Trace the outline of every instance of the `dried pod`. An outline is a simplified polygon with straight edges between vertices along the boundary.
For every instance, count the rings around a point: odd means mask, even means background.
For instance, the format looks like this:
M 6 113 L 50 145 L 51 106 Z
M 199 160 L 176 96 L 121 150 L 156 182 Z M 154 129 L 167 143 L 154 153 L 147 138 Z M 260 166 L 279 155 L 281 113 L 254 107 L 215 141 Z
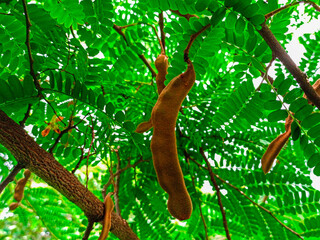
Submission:
M 12 211 L 16 209 L 19 205 L 19 203 L 17 202 L 12 202 L 9 206 L 10 211 Z
M 291 124 L 293 120 L 291 116 L 289 115 L 286 120 L 285 125 L 286 132 L 280 135 L 270 143 L 268 147 L 261 160 L 262 168 L 262 169 L 265 174 L 269 172 L 271 168 L 274 161 L 289 138 L 290 138 L 291 134 Z
M 20 202 L 24 196 L 24 188 L 28 180 L 27 178 L 23 178 L 19 180 L 18 180 L 17 184 L 15 188 L 14 199 L 18 202 Z
M 183 101 L 195 82 L 195 72 L 192 64 L 189 60 L 187 70 L 170 81 L 170 82 L 161 93 L 152 111 L 151 119 L 154 130 L 151 145 L 151 149 L 153 157 L 153 161 L 160 186 L 169 194 L 168 204 L 168 209 L 172 216 L 180 220 L 184 220 L 190 218 L 192 211 L 192 202 L 185 185 L 183 174 L 179 162 L 177 150 L 175 130 L 176 122 L 180 107 Z
M 109 230 L 110 232 L 111 224 L 111 214 L 113 210 L 114 206 L 114 204 L 111 198 L 111 193 L 107 193 L 109 194 L 105 197 L 104 202 L 105 207 L 104 210 L 104 217 L 102 230 L 100 235 L 98 239 L 99 240 L 105 240 L 108 236 Z

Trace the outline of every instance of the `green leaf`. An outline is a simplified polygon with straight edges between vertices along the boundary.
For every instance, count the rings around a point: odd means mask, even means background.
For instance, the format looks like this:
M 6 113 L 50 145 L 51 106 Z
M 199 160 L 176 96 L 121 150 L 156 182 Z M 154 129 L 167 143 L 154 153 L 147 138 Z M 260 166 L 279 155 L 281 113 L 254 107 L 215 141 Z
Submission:
M 108 115 L 112 116 L 115 110 L 115 109 L 114 105 L 110 102 L 109 101 L 106 105 L 106 111 Z
M 302 121 L 306 118 L 305 117 L 309 116 L 312 112 L 313 110 L 313 106 L 312 106 L 308 104 L 308 105 L 305 106 L 301 108 L 295 113 L 295 117 L 301 121 Z
M 260 8 L 258 4 L 257 3 L 253 3 L 255 4 L 252 4 L 248 6 L 243 10 L 243 14 L 246 18 L 250 18 L 254 16 L 258 13 Z
M 249 19 L 252 24 L 256 26 L 260 25 L 265 22 L 265 16 L 261 14 L 258 14 L 254 16 Z M 258 30 L 260 30 L 259 28 Z
M 264 103 L 264 108 L 267 110 L 277 110 L 281 108 L 282 104 L 280 101 L 275 100 L 271 100 Z
M 71 86 L 71 81 L 72 81 L 70 77 L 68 76 L 67 76 L 65 84 L 65 93 L 69 95 L 70 94 Z
M 95 95 L 92 89 L 89 89 L 88 92 L 89 102 L 92 106 L 96 105 L 96 102 Z
M 297 121 L 293 121 L 291 125 L 292 138 L 294 142 L 295 141 L 298 139 L 299 139 L 301 132 L 301 130 L 296 122 Z
M 226 18 L 225 23 L 227 28 L 232 29 L 236 28 L 235 27 L 235 26 L 237 19 L 237 15 L 232 12 L 230 12 Z
M 239 17 L 236 22 L 235 27 L 236 33 L 241 34 L 242 34 L 246 26 L 246 22 L 242 19 L 244 18 Z
M 301 125 L 303 128 L 308 129 L 314 126 L 320 122 L 320 113 L 312 113 L 302 120 Z
M 319 136 L 320 136 L 320 124 L 314 126 L 308 131 L 308 135 L 312 138 L 315 138 Z
M 101 94 L 100 94 L 97 99 L 97 104 L 98 108 L 101 108 L 99 109 L 104 110 L 105 104 L 105 99 L 103 95 Z
M 22 85 L 18 78 L 14 75 L 10 75 L 12 76 L 9 76 L 8 80 L 10 87 L 13 91 L 13 95 L 14 94 L 16 98 L 24 97 L 24 93 Z
M 314 167 L 319 163 L 320 163 L 320 153 L 316 152 L 318 153 L 315 153 L 308 159 L 307 164 L 309 168 L 313 168 Z
M 121 123 L 125 120 L 125 116 L 123 112 L 122 111 L 118 111 L 115 115 L 115 119 L 120 123 Z
M 289 103 L 287 104 L 291 104 L 294 100 L 300 96 L 301 96 L 302 92 L 303 91 L 299 88 L 296 88 L 292 90 L 287 94 L 286 94 L 284 98 L 284 102 Z
M 316 176 L 320 176 L 320 162 L 318 162 L 313 171 L 313 172 Z
M 9 101 L 7 100 L 12 100 L 14 96 L 11 90 L 9 85 L 6 81 L 0 80 L 0 86 L 1 84 L 0 91 L 0 95 L 4 100 Z
M 304 98 L 299 98 L 297 99 L 290 104 L 289 110 L 295 113 L 296 112 L 300 109 L 308 104 L 308 101 Z
M 36 92 L 33 80 L 31 76 L 30 75 L 26 75 L 23 81 L 23 86 L 25 95 L 28 96 L 33 96 L 35 93 Z
M 208 7 L 209 1 L 205 0 L 198 0 L 196 4 L 195 3 L 195 8 L 198 12 L 202 12 L 203 11 Z
M 268 121 L 273 122 L 279 121 L 280 120 L 284 120 L 288 115 L 287 111 L 285 110 L 280 109 L 275 111 L 274 111 L 269 114 L 268 117 Z
M 134 132 L 136 128 L 134 124 L 130 121 L 127 121 L 123 123 L 123 127 L 130 132 Z

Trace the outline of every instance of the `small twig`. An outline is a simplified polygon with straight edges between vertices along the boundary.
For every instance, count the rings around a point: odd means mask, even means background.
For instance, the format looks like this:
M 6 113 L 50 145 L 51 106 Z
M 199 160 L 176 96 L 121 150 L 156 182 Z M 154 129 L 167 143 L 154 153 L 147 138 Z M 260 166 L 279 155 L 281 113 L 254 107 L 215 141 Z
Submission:
M 106 190 L 111 183 L 113 178 L 114 177 L 120 174 L 130 168 L 134 168 L 139 164 L 143 162 L 147 162 L 150 160 L 145 160 L 141 158 L 133 164 L 128 163 L 125 167 L 119 170 L 111 176 L 110 176 L 108 181 L 105 185 L 103 189 L 103 193 L 106 193 Z
M 23 129 L 25 127 L 25 123 L 28 118 L 29 118 L 32 105 L 33 104 L 28 104 L 27 112 L 26 112 L 24 117 L 19 123 L 19 124 Z
M 208 170 L 210 177 L 211 180 L 214 185 L 215 188 L 217 193 L 219 207 L 222 214 L 223 219 L 223 223 L 225 230 L 227 239 L 231 239 L 228 227 L 227 222 L 226 214 L 222 203 L 220 190 L 218 185 L 214 177 L 214 175 L 210 164 L 204 152 L 202 147 L 200 147 L 200 153 L 203 157 L 207 165 Z
M 88 224 L 83 237 L 82 240 L 88 240 L 89 237 L 94 225 L 94 221 L 93 221 L 89 219 L 88 220 Z
M 66 128 L 60 132 L 60 133 L 52 146 L 48 151 L 48 152 L 52 154 L 54 149 L 59 142 L 63 135 L 69 131 L 70 130 L 76 127 L 76 125 L 68 125 L 67 128 Z
M 288 8 L 299 4 L 301 2 L 294 2 L 289 4 L 288 4 L 284 6 L 274 10 L 271 12 L 265 15 L 265 18 L 266 20 L 275 15 L 283 10 Z
M 86 188 L 88 188 L 88 182 L 89 176 L 88 178 L 89 172 L 88 174 L 89 162 L 90 152 L 94 141 L 95 135 L 94 130 L 94 126 L 92 116 L 91 119 L 91 124 L 92 136 L 90 144 L 88 151 L 87 157 L 86 168 Z
M 299 1 L 291 3 L 277 9 L 276 9 L 273 11 L 265 15 L 265 18 L 266 20 L 275 15 L 283 10 L 288 8 L 291 7 L 292 7 L 301 3 L 309 4 L 310 5 L 315 8 L 315 10 L 320 12 L 320 8 L 316 3 L 311 1 L 306 0 L 304 1 Z
M 182 14 L 177 10 L 171 10 L 170 8 L 170 11 L 178 15 L 179 16 L 186 18 L 189 22 L 190 18 L 195 17 L 199 19 L 200 18 L 196 15 L 192 14 Z
M 159 25 L 161 37 L 161 42 L 163 50 L 164 55 L 165 53 L 165 39 L 164 24 L 163 11 L 161 11 L 161 13 L 159 15 Z
M 119 194 L 120 178 L 120 174 L 119 174 L 115 176 L 115 183 L 114 194 L 115 208 L 118 215 L 121 216 L 121 212 L 119 204 Z M 114 151 L 117 157 L 118 162 L 117 165 L 117 172 L 121 171 L 120 170 L 121 160 L 119 153 L 119 147 L 118 149 L 114 149 Z
M 20 171 L 23 167 L 19 164 L 17 164 L 12 170 L 8 176 L 6 177 L 2 183 L 0 183 L 0 195 L 2 192 L 9 183 L 13 181 L 15 177 Z
M 202 29 L 195 33 L 191 35 L 189 42 L 185 50 L 184 51 L 184 58 L 185 62 L 188 62 L 189 60 L 189 51 L 195 39 L 203 32 L 211 26 L 211 24 L 207 24 L 207 25 L 202 28 Z
M 34 83 L 37 90 L 38 90 L 39 94 L 41 93 L 41 88 L 39 83 L 37 80 L 36 74 L 35 74 L 33 65 L 34 61 L 33 57 L 32 56 L 30 41 L 30 28 L 32 25 L 29 17 L 26 0 L 22 0 L 24 10 L 26 21 L 26 41 L 25 43 L 27 47 L 29 59 L 30 69 L 30 74 L 33 78 Z

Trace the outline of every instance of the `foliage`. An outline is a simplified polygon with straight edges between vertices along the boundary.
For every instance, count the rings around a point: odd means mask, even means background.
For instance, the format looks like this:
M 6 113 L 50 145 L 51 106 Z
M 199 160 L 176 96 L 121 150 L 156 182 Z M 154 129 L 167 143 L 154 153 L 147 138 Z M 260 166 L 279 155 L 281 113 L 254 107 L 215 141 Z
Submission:
M 140 239 L 205 239 L 205 232 L 214 239 L 225 234 L 216 189 L 208 193 L 201 188 L 210 181 L 205 161 L 198 149 L 203 148 L 211 163 L 213 172 L 236 188 L 217 179 L 232 239 L 297 239 L 296 235 L 285 228 L 267 212 L 255 205 L 235 189 L 239 189 L 252 200 L 272 212 L 276 218 L 306 239 L 316 239 L 320 232 L 320 192 L 311 186 L 310 171 L 320 177 L 320 116 L 315 107 L 309 105 L 297 83 L 276 59 L 275 64 L 275 82 L 261 82 L 273 54 L 258 32 L 265 15 L 283 6 L 276 0 L 262 1 L 215 0 L 107 1 L 74 0 L 48 1 L 29 1 L 27 7 L 32 26 L 30 30 L 30 46 L 34 62 L 31 67 L 26 42 L 26 23 L 22 1 L 8 0 L 0 4 L 0 108 L 17 122 L 22 121 L 30 109 L 30 117 L 26 118 L 25 128 L 41 147 L 50 152 L 68 171 L 72 171 L 86 185 L 86 167 L 88 167 L 88 189 L 102 200 L 101 191 L 112 173 L 133 164 L 120 174 L 119 203 L 122 215 Z M 166 208 L 167 196 L 158 184 L 152 161 L 150 146 L 152 130 L 144 134 L 134 133 L 136 125 L 149 119 L 157 97 L 156 85 L 149 69 L 141 59 L 143 55 L 154 69 L 154 61 L 160 52 L 158 40 L 151 26 L 159 28 L 159 11 L 164 11 L 165 46 L 170 65 L 166 83 L 186 69 L 182 56 L 191 35 L 210 23 L 210 27 L 195 40 L 189 54 L 195 66 L 197 81 L 184 102 L 176 125 L 178 153 L 186 184 L 192 199 L 194 210 L 190 219 L 180 223 L 171 217 Z M 13 201 L 14 183 L 9 184 L 1 196 L 2 216 L 5 220 L 0 223 L 0 235 L 2 239 L 81 239 L 88 223 L 81 210 L 33 174 L 31 182 L 27 184 L 22 205 L 11 214 L 7 206 Z M 290 111 L 295 114 L 291 140 L 281 152 L 273 169 L 266 175 L 262 172 L 260 160 L 269 143 L 284 130 L 284 121 Z M 297 18 L 297 3 L 268 18 L 267 24 L 283 46 L 291 40 L 293 34 L 288 31 L 289 26 L 298 28 L 304 24 Z M 300 69 L 309 75 L 311 83 L 318 79 L 319 37 L 318 33 L 302 35 L 300 42 L 307 50 L 299 65 Z M 17 161 L 0 145 L 0 180 L 5 178 Z M 58 123 L 61 134 L 51 130 L 44 138 L 42 134 L 55 114 L 64 118 Z M 311 5 L 305 5 L 305 14 L 312 19 L 320 16 Z M 39 95 L 29 68 L 34 68 L 43 96 Z M 102 226 L 96 225 L 89 239 L 97 239 Z M 180 14 L 195 14 L 188 20 L 173 10 L 178 10 Z M 119 35 L 114 26 L 124 26 Z M 114 191 L 111 183 L 106 192 Z M 16 180 L 23 176 L 20 172 Z

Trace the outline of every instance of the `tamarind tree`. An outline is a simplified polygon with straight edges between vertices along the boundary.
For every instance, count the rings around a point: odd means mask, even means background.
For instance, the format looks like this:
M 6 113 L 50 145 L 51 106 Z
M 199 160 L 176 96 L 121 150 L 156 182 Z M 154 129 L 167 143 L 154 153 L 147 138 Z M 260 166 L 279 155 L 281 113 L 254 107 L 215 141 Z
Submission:
M 299 62 L 286 52 L 286 46 L 292 39 L 293 33 L 304 26 L 306 17 L 310 21 L 320 17 L 319 1 L 241 0 L 205 0 L 115 1 L 65 0 L 55 1 L 5 0 L 0 3 L 0 214 L 0 239 L 128 239 L 317 239 L 320 233 L 320 191 L 315 188 L 310 175 L 320 176 L 320 108 L 319 83 L 320 31 L 299 36 L 299 45 L 306 50 Z M 167 208 L 168 194 L 160 187 L 159 182 L 174 200 L 169 210 L 175 214 L 173 218 Z M 175 166 L 171 165 L 169 159 L 174 159 Z M 156 172 L 152 159 L 156 159 Z

